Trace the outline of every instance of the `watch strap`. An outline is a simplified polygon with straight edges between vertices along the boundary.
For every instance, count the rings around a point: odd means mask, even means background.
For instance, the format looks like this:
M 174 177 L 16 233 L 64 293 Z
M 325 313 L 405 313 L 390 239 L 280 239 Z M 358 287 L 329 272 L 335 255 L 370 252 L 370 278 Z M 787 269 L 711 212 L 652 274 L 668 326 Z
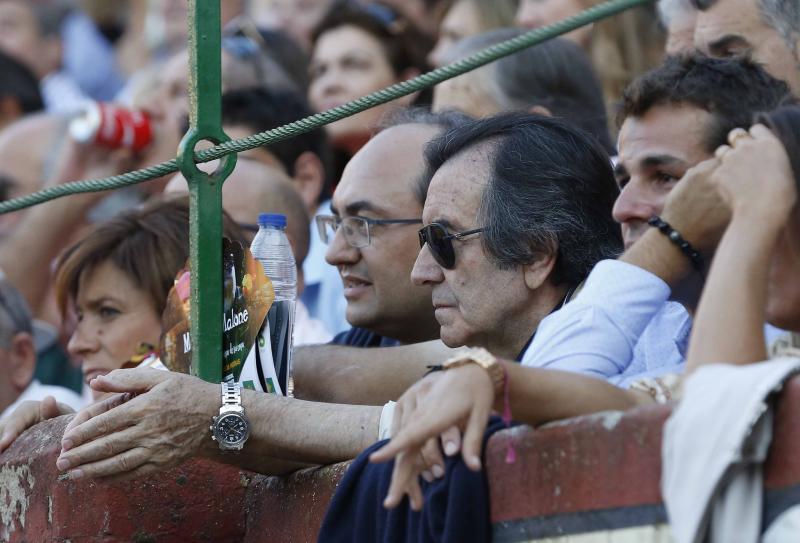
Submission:
M 452 369 L 469 364 L 476 364 L 486 371 L 492 383 L 494 391 L 496 397 L 502 393 L 506 379 L 505 372 L 498 359 L 487 350 L 483 348 L 470 348 L 459 353 L 447 360 L 441 365 L 444 370 Z
M 222 382 L 221 385 L 222 407 L 231 406 L 241 406 L 241 384 L 234 382 Z

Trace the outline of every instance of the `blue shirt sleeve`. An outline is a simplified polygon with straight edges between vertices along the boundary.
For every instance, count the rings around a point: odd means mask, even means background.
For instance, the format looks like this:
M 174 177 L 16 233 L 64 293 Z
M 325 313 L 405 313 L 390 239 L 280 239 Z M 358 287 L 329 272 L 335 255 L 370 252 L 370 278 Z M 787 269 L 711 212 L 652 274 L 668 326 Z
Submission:
M 522 365 L 576 372 L 604 379 L 610 379 L 623 373 L 632 360 L 636 344 L 653 317 L 660 311 L 670 294 L 670 287 L 658 277 L 638 267 L 615 260 L 606 260 L 597 264 L 574 300 L 541 321 L 534 338 L 522 359 Z

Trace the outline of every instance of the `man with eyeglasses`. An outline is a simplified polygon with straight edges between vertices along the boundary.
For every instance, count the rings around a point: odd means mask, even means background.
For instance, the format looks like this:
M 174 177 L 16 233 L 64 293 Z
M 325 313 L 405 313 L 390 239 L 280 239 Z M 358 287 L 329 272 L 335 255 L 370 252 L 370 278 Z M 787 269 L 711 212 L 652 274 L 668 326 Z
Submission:
M 316 219 L 321 238 L 328 244 L 326 260 L 338 269 L 344 288 L 344 296 L 347 301 L 346 318 L 354 328 L 336 338 L 335 343 L 357 346 L 394 346 L 438 339 L 438 329 L 430 302 L 430 289 L 417 287 L 410 281 L 410 271 L 419 248 L 416 231 L 421 223 L 422 203 L 415 193 L 415 185 L 423 170 L 421 151 L 425 143 L 439 132 L 439 127 L 416 124 L 406 124 L 389 128 L 380 133 L 350 160 L 334 193 L 331 208 L 333 215 L 319 215 Z
M 375 155 L 370 159 L 357 157 L 334 195 L 333 207 L 339 215 L 319 221 L 336 227 L 327 258 L 339 268 L 348 293 L 348 318 L 353 324 L 404 342 L 432 336 L 439 330 L 446 345 L 482 346 L 507 359 L 519 358 L 540 320 L 561 306 L 597 261 L 617 254 L 622 248 L 620 231 L 610 214 L 617 191 L 608 156 L 600 146 L 559 120 L 516 114 L 495 119 L 460 124 L 436 139 L 440 147 L 495 123 L 526 127 L 534 135 L 504 153 L 492 170 L 493 142 L 471 147 L 443 165 L 427 160 L 431 170 L 439 170 L 429 190 L 421 150 L 441 129 L 399 126 L 383 131 L 359 152 Z M 140 370 L 119 370 L 93 382 L 92 387 L 109 392 L 139 391 L 136 399 L 113 408 L 114 402 L 92 406 L 75 418 L 83 423 L 66 430 L 59 466 L 76 477 L 100 478 L 133 470 L 140 476 L 200 454 L 268 474 L 289 471 L 310 463 L 331 463 L 352 457 L 390 430 L 393 420 L 381 403 L 360 401 L 357 390 L 351 390 L 349 405 L 306 401 L 242 390 L 242 403 L 250 423 L 250 438 L 237 458 L 223 457 L 208 434 L 208 419 L 219 410 L 218 387 L 190 376 Z M 371 354 L 379 349 L 350 349 L 367 353 L 373 364 L 360 371 L 338 371 L 335 364 L 317 366 L 316 374 L 295 373 L 296 394 L 310 380 L 323 384 L 345 380 L 352 389 L 384 388 L 385 381 L 399 381 L 405 388 L 425 372 L 411 346 L 380 349 L 407 353 L 401 363 L 414 369 L 414 379 L 399 369 L 402 364 L 386 364 Z M 137 443 L 155 433 L 162 436 L 159 442 L 168 443 L 192 433 L 193 437 L 181 447 L 138 447 Z M 152 416 L 160 404 L 172 411 L 170 419 Z M 512 182 L 504 182 L 496 172 L 514 169 Z M 446 185 L 435 180 L 447 171 L 450 179 Z M 422 195 L 428 195 L 422 216 Z M 413 139 L 417 154 L 410 153 Z M 440 363 L 446 355 L 428 363 Z
M 37 356 L 34 341 L 34 331 L 29 309 L 22 295 L 4 278 L 0 278 L 0 421 L 10 414 L 23 402 L 32 400 L 40 401 L 50 396 L 50 400 L 42 403 L 41 409 L 56 412 L 56 401 L 67 405 L 74 410 L 82 408 L 85 402 L 79 396 L 67 388 L 40 384 L 34 377 Z
M 384 129 L 353 157 L 346 169 L 333 197 L 331 215 L 317 215 L 316 222 L 321 240 L 328 244 L 327 261 L 338 270 L 345 287 L 346 317 L 353 328 L 336 336 L 331 345 L 303 346 L 295 351 L 295 394 L 298 398 L 336 403 L 376 405 L 395 399 L 412 383 L 424 375 L 427 366 L 451 355 L 452 351 L 440 341 L 429 288 L 416 286 L 411 282 L 410 272 L 419 249 L 418 233 L 425 196 L 423 148 L 428 142 L 441 132 L 466 122 L 469 118 L 457 112 L 432 114 L 417 110 L 398 112 L 387 121 Z

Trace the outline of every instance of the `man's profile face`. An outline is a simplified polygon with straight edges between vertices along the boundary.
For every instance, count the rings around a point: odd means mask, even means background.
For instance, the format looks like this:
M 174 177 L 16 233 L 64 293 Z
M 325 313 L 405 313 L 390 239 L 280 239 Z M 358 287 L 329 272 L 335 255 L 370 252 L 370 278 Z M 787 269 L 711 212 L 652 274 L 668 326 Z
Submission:
M 430 330 L 433 322 L 430 300 L 430 289 L 417 287 L 410 280 L 411 269 L 419 249 L 417 230 L 421 224 L 370 225 L 370 245 L 358 248 L 347 244 L 342 226 L 330 242 L 326 256 L 327 263 L 337 267 L 344 285 L 344 294 L 347 301 L 346 318 L 351 325 L 366 328 L 389 337 L 408 334 L 412 323 L 416 321 L 422 329 Z M 356 217 L 381 220 L 420 219 L 422 210 L 413 189 L 423 172 L 423 147 L 437 132 L 436 128 L 420 125 L 401 125 L 383 131 L 358 152 L 348 164 L 333 197 L 331 210 L 341 218 Z
M 526 288 L 522 268 L 500 270 L 485 252 L 479 234 L 454 241 L 455 267 L 449 270 L 442 268 L 434 259 L 427 244 L 420 252 L 411 277 L 417 284 L 433 286 L 432 300 L 442 340 L 448 346 L 482 346 L 502 354 L 497 348 L 508 347 L 503 334 L 508 334 L 514 343 L 518 342 L 520 332 L 515 326 L 524 326 L 525 319 L 517 318 L 529 308 L 529 292 Z M 423 214 L 423 224 L 437 223 L 445 226 L 450 234 L 481 228 L 477 218 L 481 200 L 491 174 L 489 156 L 486 145 L 469 148 L 452 158 L 436 171 L 431 182 Z M 521 332 L 527 338 L 531 330 Z
M 628 117 L 623 124 L 619 136 L 619 160 L 614 172 L 621 190 L 613 209 L 613 217 L 621 226 L 626 250 L 650 228 L 646 221 L 653 216 L 661 214 L 669 192 L 691 167 L 710 157 L 706 147 L 706 134 L 712 118 L 708 112 L 690 105 L 656 105 L 640 117 Z
M 705 11 L 698 11 L 695 29 L 694 44 L 697 49 L 710 56 L 721 58 L 749 55 L 771 75 L 788 83 L 795 94 L 800 93 L 800 60 L 796 49 L 799 44 L 795 44 L 795 51 L 791 49 L 780 34 L 762 18 L 759 7 L 760 0 L 719 0 Z

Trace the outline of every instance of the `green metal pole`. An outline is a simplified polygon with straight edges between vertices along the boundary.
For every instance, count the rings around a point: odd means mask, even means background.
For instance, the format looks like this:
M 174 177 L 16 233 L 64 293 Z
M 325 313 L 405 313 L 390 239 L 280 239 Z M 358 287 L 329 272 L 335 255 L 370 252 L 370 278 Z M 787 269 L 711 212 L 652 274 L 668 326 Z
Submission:
M 189 20 L 190 118 L 190 129 L 181 141 L 178 152 L 178 161 L 180 170 L 188 182 L 190 193 L 190 240 L 192 373 L 209 382 L 220 382 L 222 373 L 222 321 L 223 305 L 222 282 L 222 183 L 236 165 L 236 153 L 225 156 L 215 172 L 209 175 L 197 168 L 194 159 L 195 148 L 199 141 L 208 141 L 217 144 L 230 140 L 221 129 L 221 33 L 220 0 L 189 0 L 188 7 Z

